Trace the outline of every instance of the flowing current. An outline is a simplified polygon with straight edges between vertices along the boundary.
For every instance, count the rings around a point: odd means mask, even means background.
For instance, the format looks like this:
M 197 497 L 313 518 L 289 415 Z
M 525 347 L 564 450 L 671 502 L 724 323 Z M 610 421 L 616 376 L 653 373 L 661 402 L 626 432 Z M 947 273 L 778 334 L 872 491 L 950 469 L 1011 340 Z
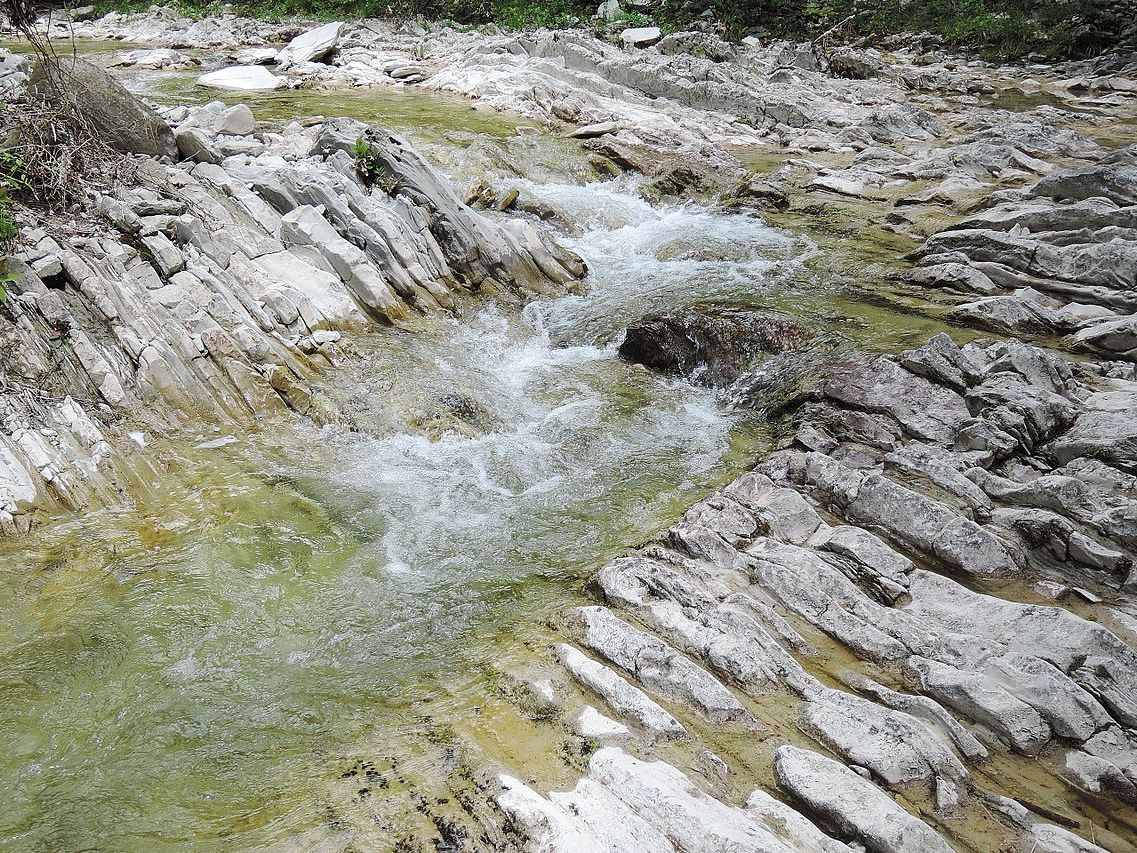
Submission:
M 407 742 L 407 761 L 428 777 L 433 757 L 414 758 L 415 743 L 442 715 L 481 705 L 497 671 L 526 643 L 542 645 L 546 621 L 580 598 L 581 582 L 604 560 L 649 537 L 752 458 L 761 444 L 761 429 L 709 392 L 656 376 L 615 358 L 620 329 L 645 315 L 703 301 L 787 290 L 811 245 L 748 217 L 722 217 L 696 207 L 654 209 L 618 184 L 527 187 L 574 225 L 566 244 L 586 258 L 591 270 L 589 295 L 531 304 L 522 313 L 493 307 L 424 335 L 387 334 L 368 345 L 359 375 L 328 379 L 373 422 L 414 423 L 422 429 L 383 437 L 321 430 L 290 438 L 246 438 L 224 447 L 166 456 L 172 461 L 165 483 L 139 511 L 91 515 L 48 528 L 34 542 L 0 550 L 0 780 L 12 806 L 0 819 L 0 845 L 8 849 L 206 849 L 309 845 L 335 824 L 333 787 L 353 758 Z

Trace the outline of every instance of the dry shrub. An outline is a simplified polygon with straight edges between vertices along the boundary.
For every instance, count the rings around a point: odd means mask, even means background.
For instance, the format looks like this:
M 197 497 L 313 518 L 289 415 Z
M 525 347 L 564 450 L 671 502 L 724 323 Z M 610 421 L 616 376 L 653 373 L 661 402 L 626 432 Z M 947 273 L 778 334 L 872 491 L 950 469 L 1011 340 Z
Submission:
M 68 74 L 52 40 L 38 27 L 35 10 L 27 0 L 4 0 L 3 5 L 12 27 L 28 41 L 33 53 L 38 75 L 42 75 L 46 84 L 28 92 L 18 101 L 4 105 L 0 130 L 0 180 L 13 198 L 38 204 L 50 210 L 66 210 L 82 204 L 92 188 L 107 189 L 129 178 L 130 159 L 107 145 L 68 93 Z M 45 97 L 47 91 L 55 92 L 55 97 Z M 66 59 L 74 60 L 73 50 Z

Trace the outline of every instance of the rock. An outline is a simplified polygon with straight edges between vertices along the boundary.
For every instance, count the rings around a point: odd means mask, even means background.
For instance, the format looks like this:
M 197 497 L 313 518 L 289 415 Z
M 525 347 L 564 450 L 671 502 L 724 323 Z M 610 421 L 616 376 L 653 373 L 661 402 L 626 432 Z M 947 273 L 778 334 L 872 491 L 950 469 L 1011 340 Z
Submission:
M 561 644 L 556 647 L 557 656 L 562 663 L 580 682 L 596 692 L 619 714 L 632 720 L 652 737 L 676 738 L 686 736 L 686 730 L 677 720 L 640 690 L 630 684 L 611 669 L 589 658 L 570 645 Z
M 629 28 L 622 31 L 620 35 L 620 42 L 627 47 L 647 47 L 656 44 L 662 37 L 662 31 L 659 27 L 648 26 L 646 27 Z
M 198 76 L 197 83 L 202 86 L 224 90 L 245 91 L 274 90 L 285 86 L 286 82 L 283 78 L 276 76 L 260 65 L 241 65 L 221 69 Z
M 279 53 L 277 49 L 269 47 L 249 47 L 238 52 L 235 58 L 238 65 L 250 66 L 271 64 L 276 62 Z
M 876 853 L 951 853 L 951 847 L 929 826 L 900 807 L 883 791 L 844 766 L 818 754 L 787 745 L 779 748 L 775 756 L 774 771 L 778 786 L 825 822 L 835 825 L 843 832 L 864 844 L 865 848 Z
M 614 121 L 608 121 L 579 127 L 565 134 L 565 137 L 586 140 L 593 139 L 610 134 L 616 133 L 620 128 L 620 124 Z
M 812 336 L 812 332 L 787 315 L 778 312 L 747 309 L 692 310 L 645 321 L 629 326 L 618 351 L 622 358 L 664 373 L 682 375 L 700 384 L 721 388 L 733 383 L 748 370 L 756 367 L 761 356 L 785 351 L 799 345 Z
M 1126 472 L 1137 474 L 1137 389 L 1126 392 L 1104 392 L 1090 397 L 1085 410 L 1078 414 L 1071 427 L 1051 443 L 1048 448 L 1060 465 L 1082 457 L 1102 460 Z
M 592 707 L 587 705 L 574 721 L 574 728 L 581 737 L 596 740 L 619 738 L 629 734 L 629 729 L 624 725 L 601 714 Z
M 321 60 L 336 47 L 344 22 L 332 22 L 298 35 L 281 50 L 276 59 L 278 65 L 285 68 L 302 63 Z
M 244 104 L 238 104 L 227 109 L 218 116 L 214 123 L 215 133 L 240 136 L 245 136 L 256 132 L 258 124 L 249 107 Z
M 714 723 L 739 723 L 749 728 L 760 729 L 760 725 L 730 691 L 716 678 L 652 634 L 637 630 L 602 607 L 582 607 L 572 611 L 571 618 L 580 630 L 582 641 L 594 651 L 636 677 L 643 684 L 659 694 L 692 707 Z
M 937 662 L 913 656 L 909 662 L 919 676 L 923 690 L 964 715 L 979 722 L 1009 743 L 1015 750 L 1027 755 L 1036 755 L 1050 740 L 1051 730 L 1038 712 L 1024 702 L 1014 697 L 992 679 L 984 675 L 962 671 Z
M 1075 202 L 1093 198 L 1105 198 L 1121 206 L 1137 205 L 1137 166 L 1119 164 L 1102 166 L 1098 165 L 1080 169 L 1060 172 L 1042 179 L 1030 191 L 1031 195 L 1049 197 L 1064 201 Z
M 725 193 L 720 203 L 725 211 L 754 210 L 780 211 L 787 209 L 790 203 L 788 195 L 782 188 L 762 179 L 751 177 L 739 183 Z
M 603 21 L 616 21 L 621 15 L 622 11 L 618 0 L 605 0 L 599 6 L 597 10 L 596 17 Z
M 115 66 L 126 66 L 153 70 L 164 69 L 179 70 L 193 67 L 199 64 L 197 60 L 173 50 L 167 49 L 145 49 L 130 51 L 117 55 L 111 64 Z
M 81 59 L 66 56 L 59 58 L 57 67 L 51 71 L 46 63 L 37 64 L 28 87 L 31 92 L 53 103 L 66 103 L 96 130 L 104 143 L 117 151 L 174 159 L 178 157 L 178 147 L 171 129 L 160 117 L 111 77 L 106 71 Z
M 318 210 L 303 204 L 288 213 L 281 220 L 280 238 L 286 246 L 311 246 L 321 253 L 359 301 L 374 315 L 392 322 L 401 319 L 405 313 L 404 305 L 391 287 L 368 260 L 363 251 L 343 238 Z
M 869 51 L 859 50 L 845 46 L 839 46 L 830 50 L 827 55 L 829 72 L 835 76 L 855 80 L 866 80 L 879 76 L 883 69 L 883 63 L 879 54 L 875 51 Z
M 183 159 L 203 163 L 220 164 L 223 159 L 222 155 L 213 143 L 210 137 L 198 128 L 186 127 L 178 130 L 175 134 L 178 149 Z

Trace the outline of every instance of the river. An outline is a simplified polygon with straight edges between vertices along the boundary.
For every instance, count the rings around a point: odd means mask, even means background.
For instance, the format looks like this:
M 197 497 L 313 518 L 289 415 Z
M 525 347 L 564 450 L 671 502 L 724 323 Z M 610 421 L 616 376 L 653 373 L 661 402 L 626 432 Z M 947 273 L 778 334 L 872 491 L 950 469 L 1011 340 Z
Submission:
M 817 242 L 747 216 L 726 216 L 695 206 L 652 208 L 622 181 L 587 185 L 517 183 L 562 214 L 562 241 L 590 264 L 589 293 L 512 309 L 483 303 L 461 320 L 436 321 L 421 333 L 379 332 L 360 338 L 350 367 L 328 373 L 329 388 L 372 428 L 353 432 L 289 424 L 231 437 L 206 432 L 190 443 L 148 437 L 165 473 L 135 509 L 81 514 L 44 527 L 23 542 L 0 542 L 0 777 L 9 805 L 0 819 L 0 846 L 12 850 L 309 849 L 350 839 L 382 846 L 441 827 L 445 796 L 426 809 L 423 798 L 489 758 L 535 774 L 558 748 L 553 733 L 532 727 L 506 698 L 552 641 L 557 613 L 584 599 L 583 583 L 600 564 L 672 523 L 685 507 L 742 470 L 767 446 L 766 426 L 750 411 L 733 409 L 725 396 L 653 375 L 615 357 L 621 328 L 645 315 L 714 300 L 782 307 L 881 349 L 925 338 L 934 323 L 872 309 L 848 295 L 849 271 L 818 263 Z M 502 124 L 443 98 L 355 93 L 332 104 L 368 118 L 407 122 L 433 111 L 434 121 L 489 133 Z M 135 75 L 133 87 L 182 101 L 203 97 L 178 76 Z M 307 92 L 261 102 L 262 119 L 310 110 Z

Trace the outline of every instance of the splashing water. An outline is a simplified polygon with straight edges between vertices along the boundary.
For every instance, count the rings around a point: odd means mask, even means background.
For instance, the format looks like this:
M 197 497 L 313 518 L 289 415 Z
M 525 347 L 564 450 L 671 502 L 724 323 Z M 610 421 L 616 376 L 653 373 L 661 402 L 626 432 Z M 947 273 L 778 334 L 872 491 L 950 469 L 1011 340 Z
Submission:
M 0 554 L 0 776 L 10 806 L 0 818 L 0 845 L 10 849 L 132 848 L 250 848 L 289 842 L 327 823 L 324 786 L 339 773 L 333 759 L 440 683 L 484 691 L 468 674 L 492 664 L 495 651 L 577 598 L 580 581 L 601 562 L 673 521 L 686 505 L 739 469 L 760 440 L 755 425 L 724 409 L 710 392 L 662 379 L 615 359 L 614 344 L 623 325 L 648 313 L 771 286 L 809 251 L 809 245 L 744 217 L 721 217 L 695 207 L 654 210 L 617 185 L 532 188 L 577 227 L 570 244 L 592 268 L 590 295 L 532 304 L 518 314 L 490 307 L 464 323 L 441 324 L 436 334 L 383 336 L 369 355 L 374 371 L 338 379 L 362 400 L 396 398 L 444 426 L 438 441 L 405 432 L 387 438 L 304 431 L 274 453 L 252 441 L 196 452 L 153 503 L 136 513 L 94 515 L 50 528 L 28 544 L 6 544 Z

